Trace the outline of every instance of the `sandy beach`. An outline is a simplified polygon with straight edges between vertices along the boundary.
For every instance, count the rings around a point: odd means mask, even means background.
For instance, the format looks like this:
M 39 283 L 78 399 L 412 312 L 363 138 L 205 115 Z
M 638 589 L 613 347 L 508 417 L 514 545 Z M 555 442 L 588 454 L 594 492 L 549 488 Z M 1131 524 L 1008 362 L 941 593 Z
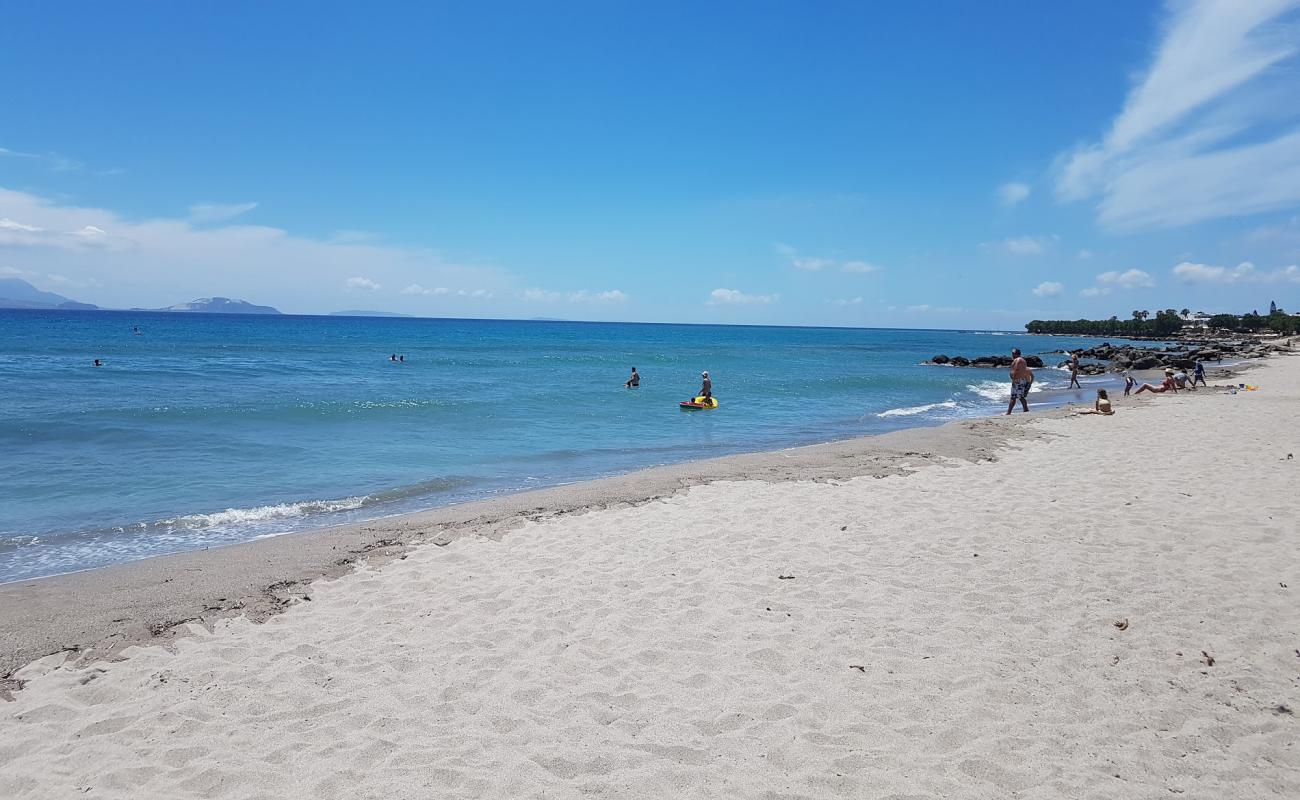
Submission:
M 1114 417 L 1074 416 L 1065 411 L 976 420 L 829 445 L 690 464 L 456 508 L 0 587 L 0 630 L 14 670 L 0 718 L 0 797 L 463 798 L 563 797 L 924 798 L 1295 797 L 1300 783 L 1300 539 L 1300 360 L 1278 357 L 1247 371 L 1260 392 L 1211 391 L 1115 400 Z

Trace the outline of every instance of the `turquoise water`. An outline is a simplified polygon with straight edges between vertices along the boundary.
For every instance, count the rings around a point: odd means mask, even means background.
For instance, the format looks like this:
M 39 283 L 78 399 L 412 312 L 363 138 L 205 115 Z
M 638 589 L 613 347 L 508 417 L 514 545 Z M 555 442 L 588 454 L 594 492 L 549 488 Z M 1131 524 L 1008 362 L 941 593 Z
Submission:
M 623 472 L 643 466 L 843 438 L 1005 410 L 1006 371 L 928 367 L 917 363 L 938 353 L 976 355 L 1091 345 L 1100 340 L 973 332 L 285 316 L 281 317 L 110 312 L 0 311 L 0 582 L 62 572 Z M 697 391 L 701 369 L 710 370 L 720 409 L 682 413 L 676 403 Z M 1043 369 L 1035 388 L 1064 387 L 1064 374 Z M 621 388 L 633 364 L 643 373 L 641 389 Z M 1062 397 L 1092 400 L 1092 391 Z

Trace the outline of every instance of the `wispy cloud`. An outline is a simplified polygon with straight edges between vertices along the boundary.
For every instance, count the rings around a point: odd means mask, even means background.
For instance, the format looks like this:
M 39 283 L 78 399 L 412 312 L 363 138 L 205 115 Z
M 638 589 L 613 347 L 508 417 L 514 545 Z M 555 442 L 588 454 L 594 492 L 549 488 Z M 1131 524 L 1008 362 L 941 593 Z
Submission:
M 1041 283 L 1032 290 L 1033 295 L 1044 298 L 1062 295 L 1065 289 L 1063 284 L 1059 282 L 1046 281 Z
M 869 273 L 879 271 L 879 267 L 863 260 L 854 260 L 842 261 L 836 258 L 814 257 L 801 254 L 797 249 L 785 244 L 779 244 L 775 247 L 779 253 L 785 257 L 794 268 L 807 271 L 838 270 L 849 273 Z
M 400 290 L 400 294 L 407 295 L 438 296 L 452 296 L 473 299 L 490 299 L 494 297 L 494 293 L 486 289 L 453 289 L 446 287 L 425 287 L 417 283 L 413 283 Z
M 538 302 L 551 303 L 563 301 L 571 303 L 618 303 L 625 302 L 629 296 L 623 291 L 616 289 L 601 291 L 578 290 L 565 292 L 536 288 L 532 288 L 522 291 L 519 295 L 522 299 L 532 302 Z
M 1082 297 L 1093 297 L 1109 295 L 1113 291 L 1111 287 L 1099 286 L 1083 288 L 1078 294 Z
M 7 148 L 0 147 L 0 157 L 24 159 L 38 162 L 50 170 L 62 172 L 78 170 L 85 166 L 82 162 L 56 153 L 37 153 L 18 151 Z
M 254 202 L 247 202 L 243 203 L 224 204 L 216 203 L 200 203 L 189 206 L 189 220 L 196 223 L 205 223 L 220 222 L 235 218 L 256 208 L 258 204 Z
M 1236 216 L 1289 207 L 1300 200 L 1300 83 L 1294 79 L 1295 56 L 1300 49 L 1300 26 L 1281 18 L 1300 6 L 1300 0 L 1193 0 L 1169 3 L 1164 33 L 1147 72 L 1132 90 L 1105 138 L 1057 157 L 1057 195 L 1066 202 L 1096 198 L 1099 224 L 1115 231 L 1179 226 L 1226 216 Z
M 367 277 L 348 277 L 345 282 L 346 289 L 358 289 L 373 292 L 381 288 L 380 284 Z
M 1008 207 L 1014 206 L 1026 200 L 1031 195 L 1031 189 L 1027 184 L 1018 182 L 1008 182 L 1000 186 L 997 191 L 997 198 L 1002 205 Z
M 6 218 L 0 218 L 0 230 L 13 231 L 27 233 L 40 233 L 43 229 L 37 226 L 22 223 Z
M 748 294 L 739 290 L 726 288 L 718 288 L 711 292 L 707 303 L 711 305 L 755 305 L 770 304 L 779 300 L 779 294 Z
M 74 206 L 28 193 L 0 188 L 0 218 L 10 222 L 0 228 L 0 259 L 40 274 L 59 274 L 76 281 L 98 280 L 104 287 L 84 300 L 110 306 L 164 306 L 188 298 L 238 291 L 251 300 L 280 306 L 288 310 L 328 310 L 344 300 L 348 278 L 364 276 L 378 284 L 404 286 L 421 279 L 429 285 L 482 287 L 483 291 L 504 291 L 517 284 L 507 272 L 492 266 L 469 266 L 449 262 L 427 250 L 362 243 L 332 243 L 261 225 L 199 225 L 188 218 L 133 219 L 104 208 Z
M 861 305 L 864 301 L 863 297 L 859 296 L 851 298 L 840 298 L 828 300 L 826 302 L 831 305 L 838 306 L 846 306 Z
M 1007 238 L 999 242 L 986 242 L 981 246 L 987 250 L 1018 256 L 1031 256 L 1044 254 L 1059 241 L 1059 236 L 1055 235 L 1025 236 Z
M 1232 268 L 1188 262 L 1183 262 L 1172 268 L 1172 275 L 1187 283 L 1218 283 L 1222 284 L 1253 283 L 1300 282 L 1300 266 L 1293 265 L 1267 272 L 1260 272 L 1251 262 L 1243 262 Z

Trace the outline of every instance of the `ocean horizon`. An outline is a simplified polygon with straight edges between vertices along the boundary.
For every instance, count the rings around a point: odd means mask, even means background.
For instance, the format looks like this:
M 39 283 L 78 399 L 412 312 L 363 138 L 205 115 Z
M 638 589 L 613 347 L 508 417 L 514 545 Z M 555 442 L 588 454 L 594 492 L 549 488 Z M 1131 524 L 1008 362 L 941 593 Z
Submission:
M 12 477 L 0 491 L 0 582 L 22 580 L 602 477 L 663 464 L 830 441 L 1004 411 L 1008 388 L 1004 370 L 922 365 L 931 356 L 1005 354 L 1014 346 L 1055 365 L 1051 351 L 1100 343 L 1099 337 L 1042 337 L 999 331 L 343 316 L 193 314 L 131 311 L 4 310 L 0 312 L 0 376 L 8 399 L 0 410 L 0 469 Z M 1085 378 L 1085 391 L 1065 392 L 1066 373 L 1043 368 L 1034 387 L 1040 404 L 1090 399 L 1112 377 Z M 676 405 L 699 389 L 701 371 L 709 369 L 720 409 L 685 413 Z M 640 389 L 622 388 L 633 365 L 643 374 Z

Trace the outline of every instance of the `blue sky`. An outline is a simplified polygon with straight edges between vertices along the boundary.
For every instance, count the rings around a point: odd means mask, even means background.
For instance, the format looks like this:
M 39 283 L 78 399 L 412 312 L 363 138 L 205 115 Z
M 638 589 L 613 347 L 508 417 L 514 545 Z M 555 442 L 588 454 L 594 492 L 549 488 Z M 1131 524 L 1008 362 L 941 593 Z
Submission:
M 1300 1 L 1091 3 L 478 3 L 267 3 L 28 6 L 7 9 L 0 35 L 0 67 L 9 78 L 0 115 L 0 274 L 104 306 L 161 306 L 209 295 L 238 296 L 300 314 L 361 307 L 424 315 L 929 327 L 1017 327 L 1031 317 L 1127 316 L 1132 309 L 1172 306 L 1237 311 L 1300 302 Z

